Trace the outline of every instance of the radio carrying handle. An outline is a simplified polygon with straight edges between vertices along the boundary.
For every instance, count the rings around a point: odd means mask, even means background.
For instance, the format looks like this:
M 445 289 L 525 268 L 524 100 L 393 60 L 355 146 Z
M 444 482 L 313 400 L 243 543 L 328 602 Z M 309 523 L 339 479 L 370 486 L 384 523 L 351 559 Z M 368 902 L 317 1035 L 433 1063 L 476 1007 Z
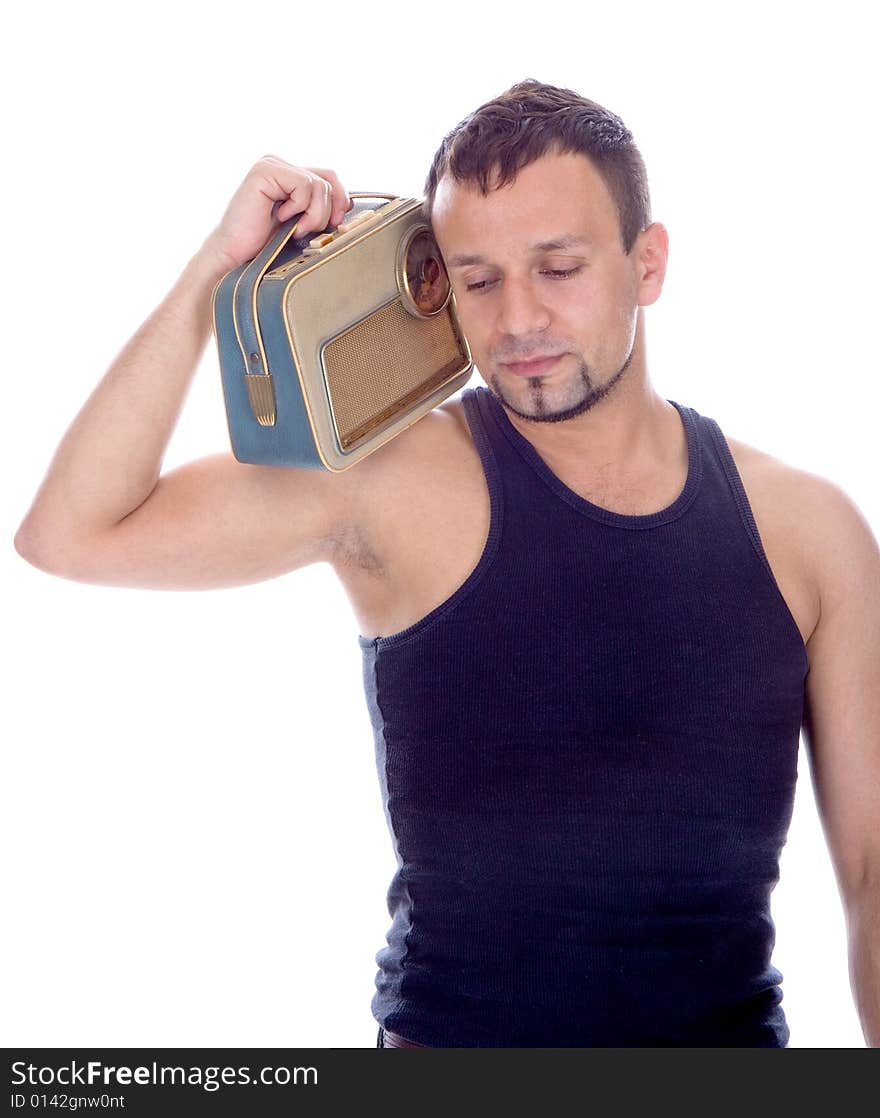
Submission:
M 275 394 L 257 317 L 257 291 L 263 276 L 293 236 L 302 213 L 284 222 L 256 257 L 246 265 L 236 281 L 232 301 L 235 332 L 242 355 L 245 379 L 250 403 L 256 420 L 263 426 L 274 426 L 276 418 L 276 405 Z M 384 198 L 392 201 L 401 196 L 380 192 L 350 192 L 351 200 L 363 198 Z M 321 235 L 316 231 L 305 235 L 311 237 Z

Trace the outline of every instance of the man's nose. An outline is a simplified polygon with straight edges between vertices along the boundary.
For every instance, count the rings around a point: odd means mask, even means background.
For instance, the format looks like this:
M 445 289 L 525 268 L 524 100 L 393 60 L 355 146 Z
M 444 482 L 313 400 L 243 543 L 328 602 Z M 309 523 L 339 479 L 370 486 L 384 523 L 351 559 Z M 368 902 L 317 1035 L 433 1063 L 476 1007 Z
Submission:
M 550 321 L 550 315 L 539 293 L 529 278 L 516 279 L 506 278 L 501 287 L 497 326 L 501 332 L 515 337 L 532 335 L 546 329 Z

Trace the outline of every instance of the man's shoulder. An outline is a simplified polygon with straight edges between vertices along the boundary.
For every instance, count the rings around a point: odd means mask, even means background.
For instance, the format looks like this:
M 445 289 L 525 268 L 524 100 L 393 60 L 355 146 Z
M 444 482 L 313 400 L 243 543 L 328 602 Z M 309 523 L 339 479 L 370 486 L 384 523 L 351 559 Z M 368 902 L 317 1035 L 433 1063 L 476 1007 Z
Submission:
M 788 546 L 798 552 L 804 568 L 809 571 L 820 598 L 827 597 L 839 580 L 848 561 L 864 550 L 877 546 L 866 518 L 856 503 L 843 487 L 828 477 L 796 465 L 735 437 L 724 435 L 743 482 L 754 514 L 760 525 L 788 541 Z
M 853 507 L 852 500 L 842 487 L 830 479 L 810 470 L 795 465 L 778 456 L 735 437 L 724 434 L 731 454 L 745 484 L 750 480 L 768 490 L 781 510 L 801 515 L 816 514 L 821 518 L 843 516 L 847 506 Z
M 458 399 L 444 401 L 367 456 L 352 469 L 384 476 L 400 473 L 402 480 L 421 467 L 435 467 L 438 456 L 442 458 L 457 444 L 470 441 L 463 403 Z
M 375 479 L 384 483 L 389 476 L 399 476 L 402 484 L 415 471 L 422 469 L 434 469 L 453 451 L 473 447 L 462 401 L 456 398 L 444 401 L 368 455 L 350 471 L 360 471 L 367 482 Z
M 400 550 L 408 537 L 425 519 L 454 515 L 456 510 L 481 499 L 482 475 L 478 452 L 470 436 L 462 402 L 447 399 L 346 471 L 347 525 L 337 540 L 338 558 L 342 565 L 364 565 L 364 556 L 370 556 L 369 569 L 384 570 L 388 563 L 382 557 Z

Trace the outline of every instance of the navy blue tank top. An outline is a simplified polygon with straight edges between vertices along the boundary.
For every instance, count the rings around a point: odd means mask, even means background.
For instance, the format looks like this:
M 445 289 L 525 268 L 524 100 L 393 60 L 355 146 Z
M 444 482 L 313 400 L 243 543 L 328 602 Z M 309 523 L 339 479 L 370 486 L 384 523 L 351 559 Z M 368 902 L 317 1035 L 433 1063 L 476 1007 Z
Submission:
M 786 1047 L 790 1035 L 781 1004 L 781 972 L 770 963 L 776 933 L 769 907 L 793 808 L 808 659 L 803 641 L 769 566 L 740 476 L 717 422 L 673 401 L 686 432 L 689 460 L 686 484 L 670 506 L 648 515 L 623 515 L 590 502 L 568 488 L 513 425 L 495 395 L 483 387 L 465 390 L 461 401 L 487 480 L 492 520 L 477 566 L 447 600 L 400 633 L 359 640 L 384 807 L 398 865 L 386 897 L 392 922 L 378 964 L 372 1010 L 380 1026 L 421 1044 L 440 1047 L 719 1046 Z

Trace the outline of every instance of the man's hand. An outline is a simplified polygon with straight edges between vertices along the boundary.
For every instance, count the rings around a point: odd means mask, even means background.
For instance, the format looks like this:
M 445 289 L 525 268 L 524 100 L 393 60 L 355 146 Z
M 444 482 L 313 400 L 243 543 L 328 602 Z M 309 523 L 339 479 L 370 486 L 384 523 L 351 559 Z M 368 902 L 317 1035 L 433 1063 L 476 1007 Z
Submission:
M 269 240 L 280 224 L 300 213 L 296 231 L 297 237 L 338 225 L 354 204 L 335 171 L 330 169 L 294 166 L 273 155 L 266 155 L 253 166 L 232 198 L 219 225 L 210 235 L 205 245 L 229 271 L 254 258 Z

